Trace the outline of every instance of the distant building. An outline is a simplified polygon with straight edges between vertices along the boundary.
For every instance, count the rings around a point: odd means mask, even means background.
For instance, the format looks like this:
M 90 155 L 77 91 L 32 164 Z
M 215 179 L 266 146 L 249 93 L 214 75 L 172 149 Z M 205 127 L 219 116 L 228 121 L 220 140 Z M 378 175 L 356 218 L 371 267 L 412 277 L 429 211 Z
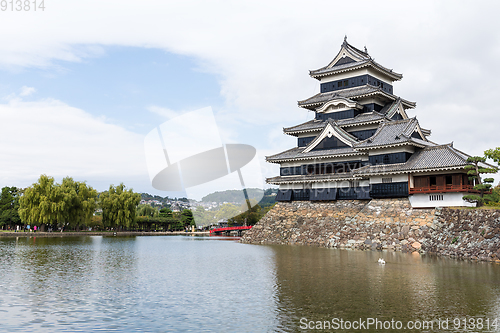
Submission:
M 276 201 L 294 201 L 307 200 L 316 201 L 408 197 L 413 207 L 462 206 L 470 205 L 461 198 L 473 188 L 464 169 L 468 155 L 454 148 L 452 144 L 436 144 L 428 139 L 432 131 L 421 127 L 416 117 L 409 118 L 405 110 L 416 108 L 416 104 L 393 94 L 393 82 L 401 80 L 403 76 L 377 63 L 368 53 L 352 46 L 345 39 L 338 54 L 326 67 L 310 71 L 310 76 L 320 81 L 320 93 L 298 102 L 298 106 L 315 112 L 315 119 L 292 127 L 284 128 L 284 133 L 297 138 L 297 146 L 275 155 L 267 156 L 266 161 L 280 165 L 280 175 L 266 180 L 270 184 L 280 185 Z

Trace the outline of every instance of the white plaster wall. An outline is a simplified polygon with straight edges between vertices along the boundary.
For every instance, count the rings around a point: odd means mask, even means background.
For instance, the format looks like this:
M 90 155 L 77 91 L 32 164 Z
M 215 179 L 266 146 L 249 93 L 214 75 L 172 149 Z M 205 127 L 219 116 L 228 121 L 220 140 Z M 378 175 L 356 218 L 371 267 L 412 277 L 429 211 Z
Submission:
M 407 182 L 408 180 L 408 175 L 406 174 L 397 174 L 399 175 L 394 175 L 376 176 L 370 177 L 369 183 L 372 184 L 378 184 L 382 183 L 382 178 L 392 178 L 392 183 L 401 182 Z
M 316 183 L 312 183 L 312 188 L 336 188 L 337 186 L 336 182 L 314 182 Z
M 279 187 L 280 190 L 299 189 L 304 189 L 304 184 L 300 183 L 294 183 L 290 184 L 281 184 Z
M 433 193 L 431 194 L 414 194 L 409 196 L 410 202 L 413 208 L 421 208 L 444 207 L 451 207 L 449 206 L 458 207 L 465 206 L 472 207 L 476 205 L 466 202 L 461 198 L 466 194 L 462 193 Z M 430 195 L 439 195 L 443 195 L 443 200 L 430 201 Z

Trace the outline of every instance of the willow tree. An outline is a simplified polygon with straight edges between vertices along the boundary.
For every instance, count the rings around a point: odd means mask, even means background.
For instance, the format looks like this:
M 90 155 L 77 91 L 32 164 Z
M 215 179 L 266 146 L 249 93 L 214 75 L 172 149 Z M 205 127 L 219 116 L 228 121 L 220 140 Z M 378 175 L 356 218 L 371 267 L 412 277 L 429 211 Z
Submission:
M 89 223 L 97 206 L 97 191 L 83 182 L 75 182 L 72 178 L 68 177 L 64 178 L 61 184 L 55 183 L 54 178 L 46 175 L 41 175 L 38 182 L 27 188 L 20 200 L 19 214 L 23 222 L 27 224 L 39 226 L 46 225 L 56 225 L 60 227 L 67 226 L 78 229 L 82 225 Z
M 103 223 L 106 227 L 122 229 L 123 228 L 129 229 L 134 223 L 136 215 L 136 206 L 140 203 L 141 197 L 139 193 L 134 193 L 132 189 L 125 190 L 125 186 L 122 182 L 120 185 L 116 186 L 111 185 L 108 191 L 103 192 L 99 195 L 100 205 L 103 211 L 102 215 L 103 217 Z
M 82 225 L 86 225 L 90 223 L 93 215 L 97 207 L 97 191 L 83 182 L 74 181 L 72 177 L 65 177 L 59 186 L 57 186 L 55 190 L 59 192 L 58 196 L 61 200 L 60 204 L 63 219 L 62 223 L 66 222 L 71 228 L 78 230 Z
M 56 191 L 56 184 L 53 177 L 50 177 L 46 175 L 41 175 L 37 183 L 35 183 L 30 187 L 26 188 L 24 194 L 20 199 L 19 215 L 23 223 L 31 225 L 41 226 L 43 224 L 52 225 L 63 220 L 61 209 L 61 199 L 59 195 L 59 191 Z

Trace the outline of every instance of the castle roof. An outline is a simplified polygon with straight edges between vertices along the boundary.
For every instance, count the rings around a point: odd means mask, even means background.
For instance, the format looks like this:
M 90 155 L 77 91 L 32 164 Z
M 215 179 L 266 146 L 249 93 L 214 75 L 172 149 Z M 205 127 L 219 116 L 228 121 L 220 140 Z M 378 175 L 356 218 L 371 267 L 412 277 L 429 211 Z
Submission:
M 329 92 L 319 93 L 311 97 L 301 101 L 297 101 L 299 106 L 307 109 L 314 110 L 318 107 L 327 102 L 333 100 L 337 98 L 356 99 L 378 95 L 386 98 L 389 100 L 396 101 L 399 97 L 382 90 L 382 88 L 373 86 L 367 83 L 366 85 Z M 407 108 L 414 108 L 416 105 L 416 103 L 408 101 L 401 99 L 402 104 Z
M 355 148 L 360 150 L 378 148 L 390 146 L 413 145 L 422 148 L 431 144 L 425 139 L 425 135 L 421 132 L 420 127 L 416 118 L 412 118 L 395 121 L 383 121 L 373 136 L 354 145 Z M 413 132 L 417 132 L 422 139 L 412 137 Z
M 363 113 L 353 118 L 342 119 L 340 120 L 335 120 L 336 124 L 342 128 L 362 125 L 375 124 L 379 123 L 385 120 L 390 120 L 384 115 L 380 112 L 374 111 Z M 298 125 L 286 128 L 283 128 L 284 133 L 291 135 L 308 132 L 316 132 L 321 130 L 327 125 L 327 121 L 314 119 Z
M 363 167 L 354 171 L 355 174 L 364 175 L 381 175 L 391 173 L 424 172 L 455 169 L 461 169 L 468 164 L 467 161 L 468 155 L 452 147 L 452 144 L 444 144 L 425 147 L 425 148 L 416 152 L 404 163 L 381 165 L 375 165 Z
M 402 74 L 397 73 L 379 64 L 370 56 L 366 50 L 362 51 L 347 43 L 347 38 L 345 38 L 340 50 L 336 57 L 326 66 L 315 70 L 310 70 L 310 76 L 319 79 L 324 76 L 331 75 L 368 67 L 370 67 L 380 72 L 393 80 L 399 80 L 402 78 Z
M 309 159 L 328 158 L 343 157 L 360 155 L 365 155 L 365 153 L 359 152 L 354 149 L 350 147 L 339 148 L 333 149 L 317 150 L 313 150 L 308 152 L 303 152 L 307 147 L 296 147 L 280 153 L 266 157 L 266 161 L 274 163 L 289 161 L 307 160 Z

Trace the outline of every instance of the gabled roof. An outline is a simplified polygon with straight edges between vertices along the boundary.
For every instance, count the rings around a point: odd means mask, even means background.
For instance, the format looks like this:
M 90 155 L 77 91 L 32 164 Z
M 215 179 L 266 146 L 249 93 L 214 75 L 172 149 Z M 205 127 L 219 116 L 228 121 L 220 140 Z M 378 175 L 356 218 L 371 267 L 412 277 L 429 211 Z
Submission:
M 370 67 L 388 76 L 393 80 L 399 80 L 402 78 L 402 74 L 396 73 L 391 69 L 389 69 L 375 62 L 367 52 L 365 47 L 365 51 L 362 51 L 347 43 L 347 38 L 345 38 L 340 50 L 336 57 L 326 66 L 319 69 L 310 71 L 310 76 L 319 79 L 320 77 L 348 71 L 366 67 Z
M 425 147 L 425 148 L 414 153 L 405 163 L 382 165 L 374 165 L 361 168 L 354 171 L 355 174 L 364 175 L 375 175 L 391 173 L 420 172 L 456 169 L 461 169 L 468 164 L 467 161 L 468 155 L 452 147 L 452 144 L 444 144 Z
M 331 137 L 334 136 L 345 144 L 351 147 L 358 142 L 357 138 L 347 132 L 337 125 L 335 121 L 329 118 L 326 122 L 326 125 L 322 132 L 312 141 L 304 148 L 304 153 L 308 153 L 313 149 L 323 140 L 327 137 Z
M 383 121 L 373 136 L 359 143 L 354 145 L 355 148 L 363 150 L 368 149 L 378 148 L 386 146 L 390 146 L 411 145 L 423 148 L 426 144 L 425 136 L 422 136 L 418 122 L 416 118 L 407 119 L 396 121 Z M 424 140 L 421 140 L 410 137 L 416 131 L 418 130 Z
M 382 114 L 375 111 L 360 114 L 353 118 L 342 119 L 340 120 L 335 120 L 335 123 L 342 128 L 345 128 L 355 126 L 374 124 L 377 124 L 385 120 L 390 120 Z M 295 135 L 301 133 L 305 133 L 309 132 L 314 133 L 323 130 L 327 123 L 327 121 L 314 119 L 292 127 L 283 128 L 284 134 Z
M 396 101 L 399 97 L 383 91 L 380 87 L 376 87 L 369 84 L 366 85 L 329 92 L 319 93 L 307 99 L 300 101 L 298 101 L 298 105 L 307 109 L 314 110 L 321 106 L 325 103 L 335 99 L 341 98 L 345 98 L 353 100 L 365 97 L 376 95 L 380 95 L 392 101 Z M 408 101 L 401 99 L 401 103 L 407 108 L 414 108 L 416 105 L 416 103 Z
M 355 101 L 344 97 L 338 96 L 337 96 L 325 103 L 321 106 L 316 109 L 316 112 L 324 112 L 331 106 L 337 106 L 342 105 L 347 108 L 355 109 L 359 109 L 362 110 L 364 106 Z
M 387 118 L 391 119 L 398 113 L 401 115 L 402 119 L 407 119 L 409 118 L 406 112 L 403 104 L 401 98 L 398 97 L 394 102 L 385 106 L 381 111 L 381 113 L 384 113 Z

